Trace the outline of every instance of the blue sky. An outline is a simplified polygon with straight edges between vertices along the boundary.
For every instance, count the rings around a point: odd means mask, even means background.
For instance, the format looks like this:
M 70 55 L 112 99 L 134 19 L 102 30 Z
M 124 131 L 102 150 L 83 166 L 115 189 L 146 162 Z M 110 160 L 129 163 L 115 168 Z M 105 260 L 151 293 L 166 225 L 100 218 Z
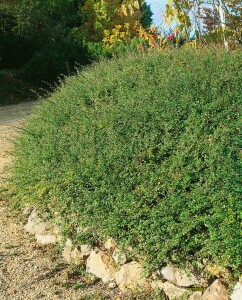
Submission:
M 151 5 L 151 9 L 153 13 L 153 23 L 157 25 L 160 25 L 161 23 L 161 14 L 163 9 L 164 11 L 167 1 L 165 0 L 146 0 L 146 3 Z

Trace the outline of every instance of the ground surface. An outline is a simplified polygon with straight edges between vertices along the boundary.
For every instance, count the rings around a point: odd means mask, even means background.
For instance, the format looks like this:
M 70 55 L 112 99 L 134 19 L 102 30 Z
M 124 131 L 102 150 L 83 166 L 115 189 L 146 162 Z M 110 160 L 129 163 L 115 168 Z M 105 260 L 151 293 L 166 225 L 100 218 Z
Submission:
M 74 271 L 67 266 L 60 256 L 56 255 L 55 249 L 48 247 L 46 248 L 36 243 L 24 230 L 23 225 L 18 219 L 12 217 L 7 207 L 7 203 L 2 200 L 0 195 L 0 300 L 29 300 L 44 299 L 48 300 L 63 299 L 67 300 L 92 299 L 91 293 L 97 294 L 98 290 L 103 288 L 100 283 L 95 285 L 95 292 L 92 287 L 83 289 L 82 285 L 79 284 L 79 288 L 75 289 L 72 287 L 78 287 L 78 283 L 81 279 L 80 275 L 76 276 Z M 4 186 L 10 173 L 12 159 L 9 152 L 12 148 L 14 138 L 21 128 L 25 120 L 31 113 L 34 108 L 35 104 L 29 102 L 16 105 L 8 106 L 0 106 L 0 189 Z M 110 299 L 109 296 L 103 298 L 103 291 L 101 297 L 96 299 Z
M 11 160 L 11 156 L 9 152 L 11 151 L 13 139 L 17 133 L 20 129 L 24 122 L 24 120 L 31 112 L 34 106 L 33 102 L 27 102 L 29 103 L 24 103 L 17 105 L 4 106 L 0 106 L 0 187 L 6 180 L 10 170 Z

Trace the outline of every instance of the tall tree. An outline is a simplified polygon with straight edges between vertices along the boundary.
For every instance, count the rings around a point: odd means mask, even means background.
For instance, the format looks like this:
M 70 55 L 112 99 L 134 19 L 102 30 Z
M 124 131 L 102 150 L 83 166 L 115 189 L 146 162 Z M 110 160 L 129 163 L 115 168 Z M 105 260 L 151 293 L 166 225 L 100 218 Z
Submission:
M 233 40 L 234 40 L 236 44 L 242 45 L 242 1 L 240 0 L 230 0 L 228 3 L 228 7 L 227 11 L 228 15 L 227 18 L 227 22 L 226 24 L 228 29 L 229 37 Z
M 169 0 L 167 5 L 166 6 L 166 10 L 165 15 L 167 24 L 170 25 L 174 22 L 176 24 L 175 29 L 175 31 L 180 33 L 181 34 L 185 34 L 186 38 L 189 38 L 191 30 L 191 24 L 192 26 L 190 15 L 191 10 L 192 12 L 193 4 L 191 0 Z
M 215 0 L 216 6 L 218 10 L 220 19 L 220 24 L 222 31 L 224 46 L 227 51 L 229 48 L 228 41 L 226 35 L 226 10 L 225 12 L 226 6 L 226 1 L 220 0 Z
M 147 29 L 151 27 L 152 23 L 152 19 L 153 13 L 151 9 L 151 6 L 146 3 L 146 1 L 140 0 L 139 1 L 139 3 L 142 16 L 141 19 L 141 24 L 144 29 Z
M 234 43 L 241 44 L 242 38 L 242 4 L 241 0 L 169 0 L 166 9 L 166 19 L 168 24 L 176 23 L 175 31 L 184 32 L 189 39 L 191 31 L 195 31 L 197 39 L 200 39 L 203 30 L 207 34 L 211 35 L 214 31 L 222 37 L 225 49 L 229 49 L 229 44 Z
M 202 12 L 201 17 L 203 25 L 203 32 L 206 34 L 211 34 L 211 33 L 216 31 L 220 24 L 219 14 L 218 13 L 217 9 L 212 6 L 202 7 Z
M 88 41 L 103 43 L 112 47 L 116 45 L 130 42 L 131 39 L 139 35 L 139 29 L 143 22 L 144 27 L 149 27 L 152 21 L 151 17 L 152 13 L 149 6 L 142 0 L 98 0 L 87 0 L 82 10 L 85 20 L 84 24 L 80 28 L 82 36 Z

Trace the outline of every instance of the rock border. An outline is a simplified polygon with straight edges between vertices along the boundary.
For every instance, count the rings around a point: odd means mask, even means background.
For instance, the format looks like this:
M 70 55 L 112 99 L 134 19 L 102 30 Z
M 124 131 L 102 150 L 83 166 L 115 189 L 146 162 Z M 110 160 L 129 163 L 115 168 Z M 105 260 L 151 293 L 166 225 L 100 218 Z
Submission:
M 92 274 L 99 278 L 111 288 L 117 287 L 122 291 L 132 290 L 139 287 L 149 289 L 162 290 L 169 300 L 173 300 L 181 298 L 191 300 L 242 300 L 242 282 L 237 282 L 230 297 L 225 280 L 228 276 L 228 271 L 224 268 L 213 266 L 204 266 L 210 275 L 210 282 L 202 276 L 197 276 L 190 271 L 181 269 L 174 265 L 170 264 L 153 273 L 148 277 L 144 276 L 145 270 L 143 266 L 137 261 L 128 261 L 124 252 L 120 250 L 116 242 L 111 238 L 104 242 L 103 249 L 86 244 L 74 246 L 71 239 L 66 239 L 62 253 L 63 258 L 69 263 L 77 264 L 85 263 L 87 272 Z M 55 221 L 43 221 L 34 208 L 28 217 L 25 229 L 29 234 L 34 235 L 38 243 L 43 244 L 61 244 L 64 240 L 60 229 Z M 22 213 L 30 212 L 29 208 Z

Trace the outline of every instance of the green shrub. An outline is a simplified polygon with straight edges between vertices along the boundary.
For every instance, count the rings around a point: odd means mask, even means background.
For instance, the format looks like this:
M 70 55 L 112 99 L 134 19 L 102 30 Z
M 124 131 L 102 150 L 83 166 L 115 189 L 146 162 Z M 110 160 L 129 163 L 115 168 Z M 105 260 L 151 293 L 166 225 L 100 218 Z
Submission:
M 33 52 L 32 45 L 23 37 L 19 36 L 14 32 L 14 28 L 16 25 L 16 17 L 15 13 L 16 13 L 15 9 L 9 5 L 4 4 L 0 4 L 0 68 L 13 68 L 15 69 L 21 67 L 29 58 Z
M 16 71 L 4 70 L 0 70 L 0 106 L 3 105 L 15 104 L 21 102 L 25 101 L 34 100 L 36 99 L 39 92 L 39 88 L 34 86 L 27 82 L 22 81 L 19 77 Z
M 29 61 L 25 64 L 21 70 L 24 78 L 31 79 L 40 82 L 43 80 L 50 82 L 54 82 L 59 75 L 65 75 L 69 73 L 74 71 L 76 62 L 82 65 L 88 64 L 89 61 L 86 52 L 85 47 L 80 46 L 70 39 L 61 39 L 54 42 L 50 42 L 45 44 L 42 48 L 33 55 Z
M 73 28 L 78 28 L 82 23 L 82 17 L 80 13 L 80 7 L 84 4 L 74 0 L 66 1 L 50 1 L 25 0 L 21 1 L 13 1 L 6 4 L 0 4 L 0 68 L 7 69 L 7 68 L 19 70 L 23 78 L 40 83 L 43 80 L 51 83 L 57 80 L 60 75 L 67 74 L 75 69 L 76 63 L 85 65 L 90 62 L 87 56 L 87 47 L 83 45 L 82 40 L 77 42 L 71 34 Z
M 17 144 L 14 183 L 19 201 L 18 205 L 30 202 L 51 213 L 58 212 L 62 217 L 67 233 L 79 241 L 90 240 L 94 242 L 109 235 L 125 245 L 132 246 L 140 257 L 146 258 L 152 267 L 168 261 L 181 262 L 187 259 L 191 261 L 207 258 L 216 260 L 219 264 L 239 268 L 241 264 L 241 230 L 240 226 L 242 207 L 240 195 L 241 189 L 241 175 L 240 154 L 242 58 L 241 52 L 231 52 L 174 50 L 169 52 L 132 55 L 109 61 L 103 61 L 82 71 L 76 77 L 71 77 L 46 101 L 41 104 L 28 124 Z M 80 226 L 90 228 L 83 233 L 77 230 Z

